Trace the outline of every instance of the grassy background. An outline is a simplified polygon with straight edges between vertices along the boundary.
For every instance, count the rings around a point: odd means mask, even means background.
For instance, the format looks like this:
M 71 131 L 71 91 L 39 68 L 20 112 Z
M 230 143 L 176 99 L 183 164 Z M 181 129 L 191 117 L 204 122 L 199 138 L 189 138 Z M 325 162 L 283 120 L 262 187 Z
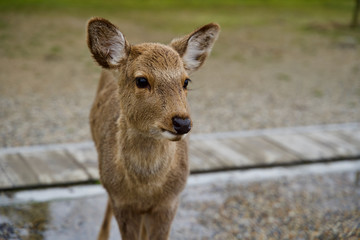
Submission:
M 205 1 L 197 0 L 193 1 L 189 0 L 180 1 L 162 0 L 157 1 L 153 0 L 106 0 L 102 1 L 88 0 L 14 0 L 10 1 L 0 0 L 0 7 L 0 52 L 9 58 L 15 55 L 33 56 L 44 50 L 37 47 L 43 46 L 59 37 L 72 39 L 84 37 L 84 31 L 80 29 L 85 26 L 87 19 L 93 16 L 99 16 L 113 20 L 127 36 L 127 30 L 132 35 L 132 28 L 145 32 L 143 38 L 138 37 L 140 33 L 136 33 L 132 42 L 153 41 L 164 41 L 164 35 L 168 36 L 168 42 L 174 34 L 188 33 L 189 29 L 211 22 L 219 23 L 226 35 L 230 37 L 230 31 L 251 28 L 255 31 L 263 27 L 272 27 L 281 26 L 284 34 L 288 31 L 304 34 L 322 33 L 335 38 L 339 35 L 348 34 L 359 40 L 360 36 L 359 31 L 354 31 L 347 28 L 351 18 L 354 1 L 350 0 L 339 1 L 335 0 L 311 0 L 307 1 L 297 0 L 231 0 L 219 1 L 215 0 Z M 59 55 L 72 42 L 70 40 L 47 47 L 50 55 Z M 17 29 L 18 25 L 23 25 L 26 18 L 39 20 L 33 26 L 29 26 L 33 31 L 22 32 L 20 37 L 16 31 L 21 30 L 21 26 Z M 224 41 L 220 41 L 221 48 L 230 46 Z M 83 24 L 75 26 L 75 20 L 83 21 Z M 73 24 L 66 20 L 70 18 L 74 20 Z M 61 19 L 65 20 L 61 27 Z
M 91 16 L 105 17 L 117 25 L 131 43 L 152 42 L 169 43 L 171 39 L 188 33 L 197 27 L 214 21 L 221 25 L 222 31 L 210 58 L 201 70 L 194 74 L 192 88 L 198 91 L 190 96 L 196 126 L 195 131 L 204 132 L 237 130 L 257 128 L 329 123 L 360 120 L 360 115 L 351 109 L 359 107 L 360 97 L 360 70 L 359 53 L 360 29 L 349 29 L 354 0 L 240 0 L 204 1 L 136 0 L 104 0 L 100 1 L 62 0 L 0 0 L 0 146 L 11 146 L 89 140 L 88 115 L 98 80 L 100 69 L 91 58 L 85 42 L 85 25 Z M 217 119 L 228 124 L 207 124 L 207 119 Z M 213 109 L 210 114 L 206 109 Z
M 340 1 L 334 0 L 286 0 L 221 0 L 223 1 L 215 0 L 210 0 L 206 1 L 198 0 L 184 0 L 180 1 L 168 0 L 107 0 L 103 1 L 95 0 L 65 0 L 61 1 L 57 0 L 13 0 L 11 1 L 1 1 L 1 5 L 2 9 L 14 9 L 19 10 L 19 8 L 26 9 L 33 8 L 62 9 L 68 10 L 71 8 L 98 10 L 107 10 L 118 11 L 113 7 L 136 9 L 147 9 L 152 8 L 154 9 L 174 7 L 183 9 L 203 7 L 209 8 L 225 6 L 254 6 L 277 7 L 295 7 L 299 8 L 318 7 L 323 7 L 331 9 L 339 9 L 339 7 L 345 9 L 350 7 L 351 8 L 355 1 L 349 0 Z
M 345 0 L 341 1 L 333 0 L 308 0 L 306 1 L 298 0 L 222 0 L 224 1 L 214 0 L 205 1 L 199 0 L 192 1 L 190 0 L 177 1 L 165 0 L 106 0 L 102 1 L 90 0 L 86 1 L 82 0 L 14 0 L 10 1 L 2 0 L 0 3 L 0 12 L 20 12 L 26 14 L 60 14 L 80 16 L 84 17 L 88 16 L 101 15 L 105 17 L 131 18 L 136 21 L 140 22 L 144 21 L 150 24 L 161 22 L 164 27 L 171 25 L 183 25 L 206 22 L 210 20 L 219 22 L 223 25 L 236 27 L 240 24 L 244 25 L 249 24 L 257 24 L 262 22 L 266 22 L 268 15 L 274 16 L 278 15 L 283 16 L 287 16 L 291 20 L 296 22 L 298 17 L 300 21 L 304 17 L 309 19 L 340 20 L 345 23 L 349 22 L 354 2 L 353 0 Z

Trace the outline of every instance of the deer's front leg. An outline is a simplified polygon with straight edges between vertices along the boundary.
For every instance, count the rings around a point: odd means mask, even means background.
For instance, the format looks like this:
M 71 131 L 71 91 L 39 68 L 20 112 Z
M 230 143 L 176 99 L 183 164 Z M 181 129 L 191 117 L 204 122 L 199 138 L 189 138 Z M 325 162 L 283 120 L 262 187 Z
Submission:
M 128 208 L 120 208 L 114 207 L 114 214 L 118 224 L 122 238 L 124 240 L 138 240 L 139 238 L 140 231 L 141 227 L 141 215 Z
M 169 236 L 170 232 L 171 224 L 176 214 L 176 211 L 178 206 L 178 202 L 176 199 L 176 202 L 174 202 L 169 206 L 158 208 L 152 212 L 145 215 L 144 216 L 144 222 L 146 230 L 148 234 L 148 238 L 150 239 L 163 240 L 167 240 Z

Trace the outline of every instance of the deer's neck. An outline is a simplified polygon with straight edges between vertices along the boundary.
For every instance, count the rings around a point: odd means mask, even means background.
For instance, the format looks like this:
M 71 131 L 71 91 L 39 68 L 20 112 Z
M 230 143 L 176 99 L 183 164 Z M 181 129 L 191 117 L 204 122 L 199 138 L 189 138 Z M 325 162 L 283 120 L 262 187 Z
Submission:
M 122 123 L 119 127 L 120 129 L 118 139 L 119 145 L 119 157 L 124 164 L 124 167 L 131 173 L 143 178 L 148 178 L 154 176 L 159 176 L 167 173 L 170 167 L 175 154 L 176 143 L 163 139 L 158 139 L 145 135 L 134 129 L 128 127 L 127 124 Z

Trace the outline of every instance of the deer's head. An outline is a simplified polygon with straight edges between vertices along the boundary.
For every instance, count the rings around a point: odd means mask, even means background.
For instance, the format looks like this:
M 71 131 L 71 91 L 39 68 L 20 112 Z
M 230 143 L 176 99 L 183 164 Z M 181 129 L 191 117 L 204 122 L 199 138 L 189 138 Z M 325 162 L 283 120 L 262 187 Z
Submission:
M 121 113 L 129 127 L 144 134 L 155 137 L 163 137 L 170 140 L 180 140 L 190 131 L 192 126 L 187 99 L 187 87 L 191 80 L 189 75 L 203 64 L 211 49 L 218 35 L 220 29 L 218 25 L 213 23 L 208 24 L 181 38 L 175 39 L 168 45 L 153 43 L 146 43 L 135 45 L 131 45 L 117 27 L 105 19 L 93 18 L 88 22 L 88 46 L 94 58 L 103 68 L 111 70 L 118 81 Z

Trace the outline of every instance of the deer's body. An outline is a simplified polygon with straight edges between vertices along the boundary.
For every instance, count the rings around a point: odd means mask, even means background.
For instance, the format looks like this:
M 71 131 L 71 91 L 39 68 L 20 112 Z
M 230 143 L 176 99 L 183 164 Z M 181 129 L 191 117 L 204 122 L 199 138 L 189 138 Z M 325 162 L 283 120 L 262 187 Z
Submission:
M 100 176 L 101 181 L 109 195 L 108 205 L 103 224 L 98 239 L 108 239 L 110 220 L 113 212 L 116 218 L 123 240 L 142 239 L 168 239 L 171 224 L 176 212 L 179 194 L 184 188 L 189 171 L 188 164 L 186 134 L 191 130 L 191 122 L 186 97 L 189 72 L 197 69 L 202 63 L 210 50 L 219 30 L 218 25 L 210 24 L 181 39 L 173 41 L 171 46 L 148 43 L 133 46 L 128 43 L 118 29 L 105 19 L 92 19 L 88 26 L 88 45 L 94 57 L 103 68 L 97 94 L 90 115 L 91 132 L 98 152 Z

